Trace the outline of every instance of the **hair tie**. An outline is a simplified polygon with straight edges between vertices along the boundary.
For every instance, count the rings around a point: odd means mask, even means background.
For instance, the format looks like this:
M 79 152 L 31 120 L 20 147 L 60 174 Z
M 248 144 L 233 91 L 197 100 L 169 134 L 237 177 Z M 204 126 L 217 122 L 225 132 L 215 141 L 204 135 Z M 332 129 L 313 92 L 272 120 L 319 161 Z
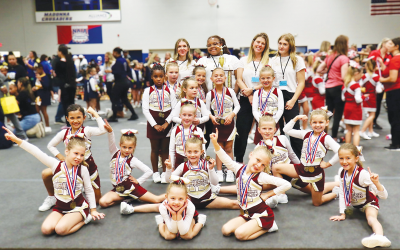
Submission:
M 138 130 L 132 129 L 122 129 L 121 132 L 124 136 L 125 135 L 129 136 L 134 135 L 138 133 Z
M 267 65 L 264 66 L 267 67 L 273 68 L 271 66 L 267 64 Z
M 356 146 L 357 149 L 359 153 L 359 160 L 363 162 L 365 161 L 365 159 L 362 153 L 362 151 L 363 147 L 361 146 Z
M 72 139 L 70 138 L 79 138 L 83 139 L 85 135 L 84 133 L 79 133 L 77 134 L 71 134 L 66 136 L 67 139 L 70 140 Z
M 185 98 L 182 98 L 181 101 L 181 106 L 185 105 L 186 104 L 194 104 L 193 101 Z
M 329 111 L 327 106 L 325 106 L 318 109 L 321 110 L 327 113 L 327 115 L 329 118 L 334 114 L 330 111 Z
M 207 143 L 207 140 L 203 137 L 202 137 L 200 133 L 196 130 L 196 132 L 195 130 L 192 134 L 192 136 L 196 137 L 201 140 L 202 140 L 202 143 L 205 144 Z
M 171 179 L 172 182 L 179 185 L 180 184 L 186 185 L 190 183 L 190 180 L 186 178 L 177 176 L 178 175 L 171 175 L 170 179 Z

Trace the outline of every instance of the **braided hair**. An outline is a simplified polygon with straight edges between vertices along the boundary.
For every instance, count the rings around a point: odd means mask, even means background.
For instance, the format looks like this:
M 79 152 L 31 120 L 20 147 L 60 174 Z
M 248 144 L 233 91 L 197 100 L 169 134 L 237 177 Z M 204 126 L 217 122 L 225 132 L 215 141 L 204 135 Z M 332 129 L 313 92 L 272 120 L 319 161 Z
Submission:
M 151 75 L 153 75 L 154 71 L 160 70 L 161 71 L 165 74 L 164 68 L 161 64 L 157 63 L 154 63 L 151 69 Z

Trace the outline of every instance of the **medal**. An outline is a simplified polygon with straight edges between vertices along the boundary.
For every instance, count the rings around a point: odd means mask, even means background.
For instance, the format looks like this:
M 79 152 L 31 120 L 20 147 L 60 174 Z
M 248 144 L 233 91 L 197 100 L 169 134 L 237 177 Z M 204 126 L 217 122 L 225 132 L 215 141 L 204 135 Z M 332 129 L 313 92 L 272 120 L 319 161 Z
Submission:
M 261 114 L 267 113 L 265 111 L 267 107 L 268 100 L 273 88 L 271 86 L 271 89 L 269 91 L 265 100 L 265 102 L 262 101 L 263 97 L 264 89 L 261 90 L 263 91 L 259 91 L 259 107 Z
M 124 192 L 125 189 L 124 186 L 117 186 L 116 189 L 116 191 L 120 193 Z
M 207 162 L 205 160 L 199 159 L 197 167 L 194 167 L 190 162 L 189 160 L 188 162 L 188 166 L 189 170 L 194 171 L 206 170 L 206 166 Z
M 215 88 L 213 91 L 214 91 L 215 101 L 215 107 L 217 112 L 217 116 L 219 117 L 223 117 L 224 111 L 224 106 L 225 92 L 225 88 L 224 86 L 222 91 L 221 98 L 221 99 L 218 98 L 218 94 Z M 222 123 L 221 121 L 218 123 L 223 124 L 224 124 L 224 120 Z
M 347 185 L 346 179 L 348 171 L 344 171 L 343 178 L 343 184 L 345 204 L 348 208 L 351 204 L 352 196 L 352 189 L 354 181 L 354 177 L 355 177 L 358 166 L 356 165 L 351 176 L 349 181 L 349 185 Z
M 209 162 L 211 158 L 210 156 L 207 156 L 206 155 L 205 160 Z
M 70 208 L 73 209 L 75 209 L 76 205 L 76 202 L 74 201 L 73 200 L 70 204 Z
M 345 213 L 348 217 L 349 216 L 353 215 L 354 209 L 349 207 L 345 209 Z
M 121 151 L 119 150 L 116 157 L 115 162 L 115 177 L 116 183 L 117 185 L 122 182 L 123 177 L 124 177 L 125 170 L 125 166 L 127 159 L 128 161 L 129 156 L 125 157 L 121 164 L 119 164 L 120 159 L 121 155 Z
M 185 145 L 186 139 L 184 131 L 184 128 L 182 124 L 181 126 L 181 134 L 182 134 L 181 138 L 183 147 L 183 151 L 185 152 Z M 188 140 L 192 135 L 194 126 L 192 125 L 190 125 L 189 129 Z
M 164 113 L 163 112 L 159 112 L 159 116 L 160 118 L 164 118 Z
M 308 172 L 313 173 L 315 171 L 315 167 L 313 166 L 309 166 L 308 168 Z
M 199 95 L 201 100 L 205 100 L 205 96 L 203 94 L 203 90 L 200 86 L 198 87 Z
M 223 118 L 219 119 L 219 123 L 222 125 L 224 125 L 225 121 L 225 119 L 221 119 Z
M 161 95 L 160 97 L 160 93 L 159 93 L 157 88 L 155 86 L 154 89 L 157 95 L 157 99 L 159 108 L 162 113 L 164 106 L 164 89 L 165 89 L 164 85 L 161 87 L 162 91 Z
M 314 133 L 314 131 L 312 131 L 309 137 L 309 139 L 308 141 L 305 155 L 307 164 L 308 163 L 313 163 L 315 159 L 317 150 L 318 149 L 318 145 L 321 138 L 325 133 L 325 132 L 320 133 L 320 134 L 315 140 L 312 144 L 311 140 L 312 142 L 312 137 Z
M 239 200 L 241 207 L 246 207 L 247 209 L 247 201 L 248 191 L 251 179 L 254 177 L 255 173 L 252 173 L 248 178 L 246 183 L 243 182 L 243 176 L 247 167 L 247 165 L 245 165 L 239 175 L 239 179 L 238 183 L 239 189 L 239 194 L 240 200 Z

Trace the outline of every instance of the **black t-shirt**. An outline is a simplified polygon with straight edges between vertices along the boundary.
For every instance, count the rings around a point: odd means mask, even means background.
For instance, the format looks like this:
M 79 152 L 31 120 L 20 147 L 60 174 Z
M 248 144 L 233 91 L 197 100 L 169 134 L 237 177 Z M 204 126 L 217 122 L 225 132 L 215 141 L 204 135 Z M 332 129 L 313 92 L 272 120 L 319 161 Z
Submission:
M 27 75 L 26 69 L 21 65 L 17 65 L 15 66 L 8 66 L 8 74 L 7 74 L 10 78 L 10 80 L 15 80 L 17 82 L 20 77 L 26 77 Z
M 18 102 L 20 110 L 20 114 L 24 117 L 28 115 L 36 114 L 37 112 L 35 105 L 35 103 L 29 95 L 27 91 L 21 91 L 17 97 L 16 98 Z

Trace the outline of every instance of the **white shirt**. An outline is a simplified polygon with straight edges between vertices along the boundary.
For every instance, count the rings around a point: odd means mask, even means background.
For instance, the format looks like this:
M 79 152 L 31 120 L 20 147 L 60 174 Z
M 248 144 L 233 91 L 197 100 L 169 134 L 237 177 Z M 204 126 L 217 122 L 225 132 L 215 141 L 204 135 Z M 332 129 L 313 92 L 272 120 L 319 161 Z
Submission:
M 189 64 L 188 61 L 189 60 L 182 61 L 176 60 L 177 65 L 178 63 L 179 69 L 179 76 L 177 82 L 180 83 L 182 79 L 188 76 L 192 76 L 193 70 L 196 63 L 193 59 Z M 164 64 L 166 65 L 171 61 L 173 61 L 173 59 L 171 58 Z
M 160 204 L 159 209 L 161 215 L 168 229 L 171 233 L 175 233 L 175 234 L 179 232 L 181 235 L 185 235 L 189 230 L 191 225 L 194 214 L 196 210 L 194 205 L 188 198 L 188 204 L 186 208 L 186 216 L 179 221 L 178 221 L 173 220 L 168 214 L 168 210 L 165 206 L 167 200 L 165 200 Z
M 298 84 L 297 79 L 296 73 L 306 68 L 304 61 L 302 57 L 296 55 L 297 61 L 295 70 L 293 69 L 293 65 L 292 61 L 289 56 L 283 57 L 282 58 L 278 55 L 272 58 L 271 58 L 269 62 L 271 66 L 275 73 L 275 80 L 273 86 L 278 87 L 282 90 L 287 90 L 288 92 L 295 93 Z M 278 86 L 281 80 L 287 81 L 287 86 Z M 285 73 L 283 79 L 283 74 L 283 70 Z M 284 69 L 286 65 L 286 70 Z M 282 65 L 281 63 L 282 60 Z
M 246 56 L 239 59 L 238 68 L 244 68 L 242 76 L 243 81 L 248 88 L 250 88 L 255 87 L 259 85 L 259 81 L 257 82 L 253 82 L 251 78 L 255 77 L 259 78 L 260 74 L 260 70 L 266 65 L 261 65 L 261 61 L 257 62 L 258 61 L 252 61 L 248 64 L 248 56 Z
M 106 66 L 106 64 L 104 64 L 101 68 L 101 70 L 99 74 L 102 75 L 100 76 L 106 75 L 106 82 L 114 82 L 114 75 L 111 73 L 105 73 L 105 70 L 113 70 L 111 69 L 112 67 L 115 63 L 115 61 L 111 63 L 110 66 Z

